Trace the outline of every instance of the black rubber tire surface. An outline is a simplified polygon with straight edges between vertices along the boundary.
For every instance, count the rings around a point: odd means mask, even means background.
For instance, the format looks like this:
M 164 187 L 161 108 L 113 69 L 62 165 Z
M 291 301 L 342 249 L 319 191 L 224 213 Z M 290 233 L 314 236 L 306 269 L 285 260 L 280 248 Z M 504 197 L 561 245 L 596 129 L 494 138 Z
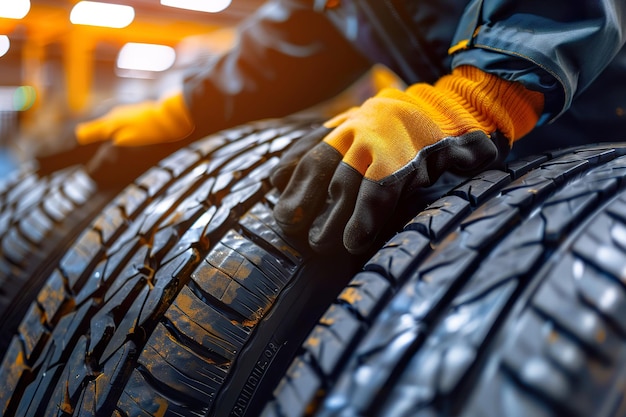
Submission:
M 29 305 L 35 298 L 56 263 L 71 243 L 112 198 L 142 173 L 178 148 L 185 146 L 186 142 L 156 146 L 147 146 L 135 148 L 117 148 L 108 143 L 78 146 L 68 150 L 22 163 L 19 169 L 0 179 L 0 335 L 9 335 L 15 332 Z M 0 358 L 8 347 L 9 337 L 0 337 Z
M 62 251 L 71 239 L 77 236 L 111 198 L 111 193 L 99 189 L 95 183 L 81 166 L 72 166 L 54 173 L 46 174 L 39 173 L 36 162 L 26 164 L 0 182 L 0 335 L 9 335 L 14 332 L 30 303 L 36 296 L 55 262 L 61 257 Z M 0 356 L 4 354 L 8 345 L 9 337 L 0 338 Z
M 314 257 L 304 245 L 282 238 L 271 213 L 276 196 L 267 179 L 283 148 L 313 127 L 309 121 L 279 121 L 258 122 L 213 135 L 173 154 L 133 182 L 114 198 L 53 264 L 43 286 L 19 326 L 0 367 L 0 416 L 142 416 L 257 415 L 301 343 L 323 312 L 364 262 L 341 252 L 321 259 Z
M 263 413 L 262 417 L 323 416 L 517 416 L 626 416 L 626 404 L 623 393 L 626 380 L 626 160 L 626 144 L 605 144 L 529 157 L 511 164 L 504 171 L 490 170 L 456 188 L 414 218 L 375 255 L 335 301 L 306 340 Z

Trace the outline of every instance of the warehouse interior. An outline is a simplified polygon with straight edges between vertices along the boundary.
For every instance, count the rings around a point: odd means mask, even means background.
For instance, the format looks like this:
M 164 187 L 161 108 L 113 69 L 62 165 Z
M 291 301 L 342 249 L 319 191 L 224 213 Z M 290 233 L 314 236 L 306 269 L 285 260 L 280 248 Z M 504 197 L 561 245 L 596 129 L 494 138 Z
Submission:
M 72 125 L 78 120 L 102 113 L 116 104 L 155 98 L 179 84 L 186 69 L 201 60 L 209 60 L 231 46 L 235 38 L 235 26 L 262 4 L 265 0 L 104 0 L 96 2 L 73 0 L 12 0 L 0 2 L 0 176 L 16 169 L 21 160 L 63 145 L 70 134 Z

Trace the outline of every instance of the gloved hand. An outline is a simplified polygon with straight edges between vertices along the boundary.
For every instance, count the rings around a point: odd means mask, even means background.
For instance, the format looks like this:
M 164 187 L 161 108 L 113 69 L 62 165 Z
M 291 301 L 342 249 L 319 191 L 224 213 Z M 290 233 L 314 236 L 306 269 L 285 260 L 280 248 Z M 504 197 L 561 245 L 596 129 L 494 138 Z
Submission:
M 342 114 L 324 124 L 330 133 L 304 155 L 296 165 L 299 155 L 294 155 L 279 167 L 278 179 L 284 183 L 289 171 L 293 173 L 274 210 L 276 220 L 286 233 L 291 234 L 309 229 L 309 242 L 313 249 L 324 251 L 343 245 L 349 252 L 357 254 L 367 250 L 388 218 L 392 215 L 400 197 L 431 184 L 446 170 L 459 174 L 472 173 L 505 156 L 513 142 L 527 133 L 535 126 L 543 109 L 543 95 L 470 66 L 457 68 L 433 85 L 415 84 L 403 92 L 395 89 L 385 89 L 359 107 Z
M 181 92 L 159 101 L 148 101 L 116 107 L 100 118 L 83 123 L 78 124 L 75 130 L 76 139 L 82 145 L 95 142 L 111 140 L 114 145 L 123 146 L 138 146 L 182 140 L 194 131 L 194 123 L 186 106 Z
M 272 185 L 282 192 L 286 187 L 292 175 L 294 170 L 304 155 L 312 148 L 323 140 L 332 130 L 324 125 L 316 128 L 296 141 L 281 155 L 280 160 L 271 172 L 270 179 Z

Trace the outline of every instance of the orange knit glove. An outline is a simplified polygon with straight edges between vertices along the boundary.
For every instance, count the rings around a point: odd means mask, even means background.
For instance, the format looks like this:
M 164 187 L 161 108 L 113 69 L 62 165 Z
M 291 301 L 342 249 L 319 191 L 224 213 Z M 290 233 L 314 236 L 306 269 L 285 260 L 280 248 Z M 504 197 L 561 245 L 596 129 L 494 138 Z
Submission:
M 473 67 L 465 66 L 456 69 L 433 85 L 415 84 L 403 92 L 395 89 L 385 89 L 358 108 L 350 110 L 325 123 L 327 135 L 295 164 L 296 156 L 277 168 L 283 183 L 289 169 L 290 179 L 274 210 L 277 221 L 286 233 L 297 233 L 309 227 L 309 242 L 313 248 L 322 251 L 343 244 L 351 253 L 360 253 L 368 249 L 387 219 L 391 216 L 402 195 L 431 184 L 446 170 L 468 175 L 503 157 L 513 142 L 527 133 L 535 126 L 543 108 L 543 94 L 525 89 L 521 84 L 507 81 Z
M 138 146 L 182 140 L 194 131 L 194 123 L 185 104 L 182 93 L 178 93 L 160 101 L 147 101 L 135 104 L 118 106 L 100 118 L 76 125 L 75 134 L 78 142 L 83 145 L 95 142 L 110 140 L 116 145 L 123 146 Z

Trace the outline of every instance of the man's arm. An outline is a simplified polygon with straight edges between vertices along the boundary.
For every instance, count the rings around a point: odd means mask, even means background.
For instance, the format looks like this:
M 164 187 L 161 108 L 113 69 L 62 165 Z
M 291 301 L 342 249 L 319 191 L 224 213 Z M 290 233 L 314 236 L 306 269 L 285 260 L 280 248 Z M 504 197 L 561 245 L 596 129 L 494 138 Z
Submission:
M 567 0 L 544 1 L 496 0 L 474 0 L 467 7 L 458 27 L 450 51 L 453 56 L 452 67 L 471 65 L 510 81 L 520 82 L 528 88 L 543 93 L 545 97 L 544 113 L 540 123 L 551 121 L 567 110 L 575 98 L 590 85 L 614 58 L 626 41 L 626 4 L 621 0 L 598 1 L 592 0 L 581 0 L 574 2 Z
M 323 14 L 314 11 L 309 0 L 275 0 L 265 4 L 238 28 L 238 39 L 234 47 L 203 68 L 199 68 L 184 81 L 183 91 L 158 101 L 149 101 L 115 108 L 101 118 L 77 125 L 76 138 L 80 144 L 111 140 L 115 145 L 134 146 L 171 142 L 200 137 L 219 130 L 249 121 L 291 114 L 338 94 L 369 69 L 370 63 L 354 50 Z
M 326 124 L 323 140 L 303 156 L 286 184 L 274 211 L 279 224 L 288 233 L 308 232 L 310 246 L 321 251 L 330 250 L 343 245 L 349 252 L 358 253 L 367 250 L 390 215 L 407 195 L 431 184 L 444 171 L 472 173 L 503 157 L 513 143 L 531 131 L 538 123 L 555 118 L 569 107 L 572 100 L 593 81 L 610 62 L 624 43 L 623 29 L 626 23 L 626 8 L 621 1 L 581 1 L 574 7 L 567 1 L 533 2 L 514 0 L 477 0 L 471 2 L 465 11 L 450 51 L 454 56 L 451 75 L 444 76 L 432 85 L 418 83 L 403 91 L 385 90 L 356 109 Z
M 184 96 L 200 133 L 218 130 L 247 121 L 268 117 L 279 117 L 293 113 L 332 97 L 343 90 L 369 69 L 371 64 L 348 43 L 323 13 L 313 11 L 312 1 L 277 0 L 267 3 L 239 27 L 239 40 L 233 49 L 212 63 L 210 67 L 203 69 L 187 79 L 184 85 Z

